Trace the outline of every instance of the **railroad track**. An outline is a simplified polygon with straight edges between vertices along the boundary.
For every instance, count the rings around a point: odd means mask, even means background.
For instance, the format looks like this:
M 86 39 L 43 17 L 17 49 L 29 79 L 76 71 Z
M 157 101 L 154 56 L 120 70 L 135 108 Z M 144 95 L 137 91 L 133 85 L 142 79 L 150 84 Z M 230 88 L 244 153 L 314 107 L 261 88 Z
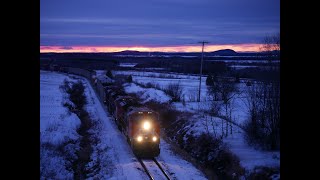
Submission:
M 160 163 L 154 158 L 150 159 L 145 159 L 137 158 L 139 162 L 142 166 L 144 170 L 150 179 L 153 180 L 164 179 L 171 180 L 171 179 L 167 173 L 162 167 Z

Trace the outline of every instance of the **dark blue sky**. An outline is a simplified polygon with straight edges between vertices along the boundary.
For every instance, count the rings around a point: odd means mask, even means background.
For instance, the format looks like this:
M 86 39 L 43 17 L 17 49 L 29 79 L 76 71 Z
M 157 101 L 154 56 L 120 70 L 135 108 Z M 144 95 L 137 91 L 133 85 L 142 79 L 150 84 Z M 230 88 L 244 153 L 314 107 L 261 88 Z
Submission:
M 237 44 L 260 43 L 265 35 L 275 33 L 280 31 L 280 0 L 40 0 L 40 46 L 47 46 L 133 46 L 137 45 L 146 46 L 159 46 L 188 45 L 195 44 L 199 41 L 206 40 L 213 44 Z

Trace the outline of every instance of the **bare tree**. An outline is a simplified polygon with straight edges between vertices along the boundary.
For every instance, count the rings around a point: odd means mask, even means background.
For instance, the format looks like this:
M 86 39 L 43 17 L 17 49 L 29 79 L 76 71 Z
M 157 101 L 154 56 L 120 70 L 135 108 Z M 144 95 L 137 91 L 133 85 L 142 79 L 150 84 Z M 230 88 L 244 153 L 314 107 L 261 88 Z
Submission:
M 209 94 L 210 95 L 212 96 L 214 101 L 217 101 L 221 100 L 221 84 L 215 75 L 211 75 L 210 78 L 209 83 L 207 85 L 208 90 Z
M 273 62 L 272 62 L 275 58 L 279 58 L 280 52 L 280 33 L 278 33 L 274 34 L 265 36 L 262 42 L 262 46 L 260 48 L 261 51 L 267 54 L 267 58 L 270 66 L 270 70 L 274 69 L 273 68 Z
M 236 84 L 232 79 L 224 78 L 220 78 L 219 80 L 215 79 L 214 83 L 210 86 L 208 86 L 208 91 L 215 101 L 219 99 L 221 99 L 225 108 L 225 114 L 224 118 L 227 120 L 222 120 L 221 125 L 221 130 L 222 136 L 228 136 L 229 130 L 230 129 L 232 129 L 232 124 L 228 121 L 231 121 L 232 110 L 230 107 L 230 101 L 234 96 L 238 90 Z M 212 111 L 220 111 L 220 108 L 219 104 L 213 102 L 211 107 Z M 224 121 L 226 121 L 225 127 L 224 125 Z M 212 112 L 216 114 L 218 113 L 216 112 Z
M 280 81 L 278 75 L 273 78 L 260 82 L 254 82 L 251 86 L 247 86 L 247 100 L 246 102 L 248 110 L 249 118 L 248 122 L 244 126 L 247 135 L 247 139 L 249 143 L 259 145 L 267 149 L 279 149 L 280 143 Z M 263 39 L 263 44 L 260 50 L 264 51 L 267 55 L 268 60 L 270 64 L 269 75 L 273 75 L 276 70 L 275 65 L 272 61 L 276 58 L 280 58 L 280 33 L 267 36 Z
M 225 78 L 220 81 L 221 91 L 221 95 L 223 102 L 224 106 L 225 104 L 225 109 L 226 127 L 226 136 L 228 136 L 228 130 L 232 125 L 230 121 L 231 121 L 231 115 L 232 113 L 230 107 L 230 100 L 236 95 L 236 91 L 238 90 L 234 81 Z
M 274 34 L 265 36 L 263 40 L 263 44 L 261 48 L 262 51 L 269 52 L 276 51 L 280 51 L 280 33 L 278 33 Z
M 247 139 L 250 143 L 260 145 L 265 148 L 270 149 L 278 149 L 280 144 L 280 82 L 263 82 L 258 84 L 254 84 L 248 88 L 247 93 L 247 104 L 249 116 L 250 117 L 249 121 L 245 126 L 247 134 Z
M 181 100 L 182 92 L 183 90 L 181 84 L 180 86 L 180 82 L 176 82 L 178 83 L 171 83 L 164 89 L 164 93 L 165 92 L 170 96 L 171 96 L 173 101 L 176 102 L 180 102 Z

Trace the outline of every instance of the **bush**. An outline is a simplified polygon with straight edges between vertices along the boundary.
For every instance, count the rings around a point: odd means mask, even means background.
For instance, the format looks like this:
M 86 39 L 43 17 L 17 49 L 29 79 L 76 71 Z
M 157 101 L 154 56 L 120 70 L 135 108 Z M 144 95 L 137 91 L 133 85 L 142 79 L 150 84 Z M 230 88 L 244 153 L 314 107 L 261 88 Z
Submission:
M 164 90 L 164 92 L 168 94 L 172 98 L 173 102 L 180 102 L 181 100 L 182 91 L 182 87 L 181 87 L 180 83 L 170 83 Z
M 232 153 L 228 150 L 226 146 L 221 139 L 218 139 L 208 134 L 202 134 L 199 136 L 195 136 L 192 132 L 188 133 L 189 119 L 192 115 L 191 113 L 182 113 L 174 109 L 167 105 L 160 104 L 155 102 L 148 102 L 146 105 L 152 109 L 156 110 L 160 113 L 161 127 L 165 129 L 166 133 L 165 133 L 172 141 L 176 142 L 178 146 L 189 154 L 193 158 L 197 160 L 202 166 L 207 168 L 207 171 L 211 173 L 214 172 L 219 178 L 224 179 L 238 179 L 244 175 L 244 169 L 241 167 L 239 159 Z
M 211 105 L 210 108 L 210 115 L 213 116 L 219 116 L 220 114 L 220 112 L 222 105 L 220 102 L 216 101 L 212 101 L 210 105 Z
M 64 106 L 68 108 L 70 109 L 68 110 L 74 109 L 81 110 L 86 103 L 86 97 L 84 94 L 85 87 L 81 81 L 77 81 L 76 83 L 72 83 L 66 80 L 65 79 L 63 85 L 60 86 L 60 88 L 70 95 L 69 96 L 70 101 L 74 104 L 65 103 Z
M 106 74 L 106 76 L 107 76 L 112 79 L 114 78 L 113 74 L 112 74 L 111 70 L 108 70 Z
M 83 107 L 86 103 L 86 96 L 84 94 L 84 90 L 85 88 L 81 81 L 77 81 L 79 82 L 72 84 L 72 86 L 70 90 L 70 99 L 75 105 L 77 110 L 78 108 L 79 110 L 83 108 Z
M 264 180 L 277 179 L 274 177 L 278 176 L 279 172 L 279 170 L 278 168 L 274 168 L 258 166 L 254 168 L 253 172 L 250 172 L 247 176 L 246 174 L 246 179 L 251 180 L 259 179 L 260 180 Z M 280 177 L 279 178 L 280 180 Z
M 201 134 L 199 137 L 187 136 L 185 146 L 184 144 L 184 149 L 191 154 L 191 156 L 195 158 L 202 164 L 207 167 L 211 167 L 221 179 L 237 179 L 244 174 L 244 170 L 241 166 L 238 157 L 236 156 L 226 148 L 226 146 L 221 139 L 214 138 L 214 137 L 208 134 Z
M 212 75 L 211 74 L 207 76 L 206 83 L 207 86 L 212 86 L 214 84 L 214 80 Z
M 278 150 L 280 147 L 280 82 L 273 82 L 271 83 L 265 82 L 262 84 L 254 84 L 248 88 L 247 104 L 249 118 L 244 127 L 246 134 L 246 139 L 249 144 L 258 146 L 264 149 L 271 150 Z
M 129 75 L 127 79 L 128 84 L 129 83 L 132 83 L 132 75 Z

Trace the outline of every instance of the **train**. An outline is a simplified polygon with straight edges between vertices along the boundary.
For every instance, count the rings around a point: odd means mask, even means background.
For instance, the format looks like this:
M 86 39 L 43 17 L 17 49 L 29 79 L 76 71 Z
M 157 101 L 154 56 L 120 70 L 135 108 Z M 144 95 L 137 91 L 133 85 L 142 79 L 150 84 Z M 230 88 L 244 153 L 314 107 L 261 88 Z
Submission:
M 119 130 L 126 136 L 128 143 L 131 147 L 134 153 L 135 154 L 140 157 L 157 157 L 160 153 L 160 132 L 159 113 L 141 104 L 135 97 L 131 96 L 126 93 L 117 85 L 110 84 L 105 86 L 105 98 L 104 102 L 110 114 L 113 118 Z

